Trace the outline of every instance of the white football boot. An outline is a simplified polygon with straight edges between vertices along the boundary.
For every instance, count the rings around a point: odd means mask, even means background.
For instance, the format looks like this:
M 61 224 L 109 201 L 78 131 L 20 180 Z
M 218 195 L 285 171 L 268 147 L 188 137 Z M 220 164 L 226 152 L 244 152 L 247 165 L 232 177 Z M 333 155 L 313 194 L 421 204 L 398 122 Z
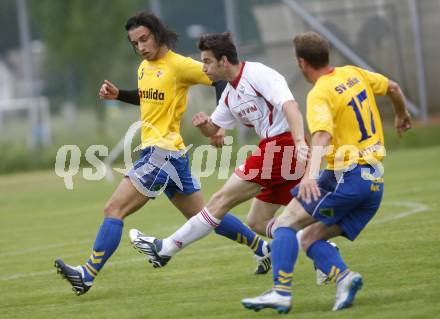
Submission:
M 363 283 L 362 276 L 358 273 L 349 271 L 349 273 L 341 280 L 337 283 L 336 300 L 334 306 L 332 310 L 334 311 L 341 310 L 347 308 L 351 306 L 355 298 L 356 294 L 362 287 Z
M 258 312 L 262 309 L 266 308 L 270 308 L 274 309 L 278 311 L 278 313 L 282 313 L 286 314 L 291 310 L 292 304 L 292 296 L 284 296 L 279 294 L 274 290 L 272 289 L 259 296 L 252 298 L 246 298 L 241 301 L 245 308 L 254 310 Z

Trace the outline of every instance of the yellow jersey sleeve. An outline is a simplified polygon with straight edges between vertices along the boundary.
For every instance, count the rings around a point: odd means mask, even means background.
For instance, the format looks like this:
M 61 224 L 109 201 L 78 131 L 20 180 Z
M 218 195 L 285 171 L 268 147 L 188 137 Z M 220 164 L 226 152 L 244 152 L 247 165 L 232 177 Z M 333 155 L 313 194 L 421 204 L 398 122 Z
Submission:
M 212 82 L 203 71 L 203 64 L 191 58 L 187 57 L 181 61 L 178 66 L 178 71 L 176 72 L 179 76 L 179 80 L 180 80 L 182 84 L 189 86 L 197 84 L 212 85 Z
M 311 133 L 312 134 L 318 131 L 325 131 L 333 136 L 334 125 L 333 120 L 333 116 L 331 110 L 331 106 L 330 102 L 323 94 L 319 94 L 317 90 L 312 90 L 307 97 L 307 110 L 306 114 L 308 126 Z
M 356 67 L 356 69 L 362 76 L 370 86 L 372 90 L 375 95 L 385 95 L 388 89 L 389 83 L 389 79 L 381 74 L 365 70 L 361 68 Z

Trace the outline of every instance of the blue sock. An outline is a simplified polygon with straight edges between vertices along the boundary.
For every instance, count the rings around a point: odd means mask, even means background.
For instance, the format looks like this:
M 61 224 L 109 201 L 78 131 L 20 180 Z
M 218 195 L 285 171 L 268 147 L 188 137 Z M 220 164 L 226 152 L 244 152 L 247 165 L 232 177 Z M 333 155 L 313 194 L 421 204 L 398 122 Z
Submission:
M 299 247 L 298 246 L 298 242 L 296 236 L 296 231 L 291 228 L 285 227 L 278 227 L 274 233 L 274 239 L 271 244 L 271 248 L 273 272 L 274 288 L 280 295 L 291 295 L 291 289 L 294 265 L 297 259 Z
M 327 274 L 330 280 L 334 282 L 338 279 L 342 279 L 343 276 L 340 278 L 337 277 L 341 274 L 345 274 L 345 272 L 348 268 L 344 262 L 340 254 L 338 249 L 325 240 L 317 240 L 308 248 L 307 252 L 307 256 L 312 259 L 317 267 L 326 274 Z
M 240 220 L 236 217 L 230 213 L 227 213 L 222 220 L 219 226 L 215 228 L 215 232 L 220 235 L 224 236 L 241 244 L 244 244 L 248 246 L 254 251 L 256 255 L 260 256 L 264 255 L 263 249 L 265 242 L 264 240 L 249 228 Z
M 117 248 L 120 242 L 122 233 L 123 225 L 123 221 L 118 219 L 112 218 L 105 218 L 99 230 L 94 244 L 92 253 L 87 263 L 82 266 L 84 271 L 85 277 L 85 281 L 89 282 L 93 281 L 98 273 L 102 268 L 106 262 Z

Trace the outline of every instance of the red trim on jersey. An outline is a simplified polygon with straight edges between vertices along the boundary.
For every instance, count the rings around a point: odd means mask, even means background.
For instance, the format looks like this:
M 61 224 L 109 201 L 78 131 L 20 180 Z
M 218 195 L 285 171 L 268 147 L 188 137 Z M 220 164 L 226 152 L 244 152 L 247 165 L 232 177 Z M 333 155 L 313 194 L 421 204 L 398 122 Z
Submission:
M 227 94 L 225 98 L 225 103 L 228 108 L 229 108 L 229 104 L 228 100 L 229 92 L 227 92 Z
M 253 85 L 249 83 L 251 86 L 253 90 L 254 90 L 258 97 L 263 97 L 265 101 L 266 101 L 266 100 L 263 95 L 252 86 Z
M 258 91 L 250 84 L 252 88 L 258 96 L 263 98 L 265 102 L 269 109 L 269 125 L 270 127 L 273 123 L 273 110 L 274 108 L 272 104 Z M 268 131 L 266 132 L 266 136 L 267 138 Z
M 234 88 L 235 89 L 236 89 L 239 82 L 241 78 L 245 64 L 246 64 L 246 61 L 242 61 L 244 62 L 241 62 L 241 68 L 239 72 L 239 73 L 235 79 L 231 82 L 230 83 Z
M 271 126 L 273 123 L 273 108 L 274 108 L 272 104 L 269 102 L 263 97 L 266 103 L 269 108 L 270 111 L 269 116 L 269 125 Z

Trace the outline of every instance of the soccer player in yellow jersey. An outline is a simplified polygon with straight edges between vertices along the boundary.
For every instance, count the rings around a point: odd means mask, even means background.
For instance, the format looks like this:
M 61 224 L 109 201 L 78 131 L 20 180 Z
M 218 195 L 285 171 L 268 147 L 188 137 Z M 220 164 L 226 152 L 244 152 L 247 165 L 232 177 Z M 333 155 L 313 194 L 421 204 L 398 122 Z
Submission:
M 344 236 L 353 241 L 376 213 L 380 205 L 383 192 L 383 167 L 381 160 L 385 154 L 381 120 L 374 95 L 385 95 L 390 98 L 395 112 L 395 127 L 399 135 L 411 128 L 411 118 L 406 108 L 404 96 L 398 84 L 377 73 L 370 72 L 356 66 L 333 67 L 329 65 L 329 42 L 316 32 L 308 32 L 294 38 L 293 42 L 298 64 L 307 81 L 314 85 L 307 97 L 307 122 L 312 135 L 311 154 L 304 177 L 298 186 L 292 190 L 294 197 L 277 221 L 271 248 L 274 280 L 274 288 L 269 292 L 258 297 L 241 300 L 245 307 L 256 310 L 267 308 L 274 308 L 281 312 L 288 312 L 291 307 L 291 288 L 293 269 L 298 253 L 298 244 L 295 233 L 304 228 L 301 244 L 303 249 L 321 271 L 327 275 L 330 280 L 336 283 L 336 299 L 333 310 L 339 310 L 351 306 L 357 292 L 363 285 L 361 274 L 349 270 L 338 250 L 326 241 L 337 236 Z M 319 171 L 322 158 L 326 153 L 327 167 L 320 175 Z
M 174 205 L 179 209 L 187 219 L 195 215 L 205 206 L 198 182 L 191 175 L 188 155 L 180 133 L 180 121 L 186 109 L 188 89 L 195 84 L 213 85 L 208 77 L 204 74 L 201 63 L 171 51 L 177 41 L 177 34 L 170 30 L 153 14 L 142 12 L 128 19 L 125 27 L 128 33 L 128 39 L 135 49 L 143 58 L 138 70 L 138 90 L 128 91 L 120 90 L 109 81 L 105 81 L 100 90 L 99 94 L 102 99 L 117 99 L 130 103 L 140 105 L 142 128 L 141 136 L 142 148 L 141 157 L 121 182 L 104 208 L 104 220 L 97 234 L 90 258 L 85 264 L 75 267 L 68 265 L 60 259 L 55 259 L 55 266 L 62 277 L 68 280 L 77 295 L 82 295 L 90 289 L 96 276 L 119 245 L 123 227 L 123 219 L 140 208 L 163 191 Z M 267 243 L 258 236 L 233 215 L 229 213 L 216 230 L 218 234 L 247 245 L 253 250 L 257 258 L 257 274 L 266 273 L 270 268 L 270 255 Z M 133 229 L 130 233 L 130 238 L 137 249 L 147 254 L 149 246 L 144 243 L 142 233 Z M 158 266 L 166 264 L 168 260 L 163 258 Z

